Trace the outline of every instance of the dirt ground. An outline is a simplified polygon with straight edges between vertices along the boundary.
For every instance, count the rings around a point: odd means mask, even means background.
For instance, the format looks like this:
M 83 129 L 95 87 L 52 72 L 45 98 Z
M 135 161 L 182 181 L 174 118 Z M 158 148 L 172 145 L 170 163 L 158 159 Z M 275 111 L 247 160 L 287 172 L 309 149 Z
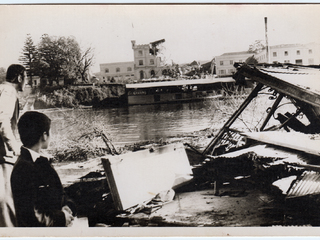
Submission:
M 256 189 L 236 188 L 230 186 L 224 187 L 220 190 L 220 195 L 216 197 L 214 189 L 210 189 L 187 192 L 177 192 L 173 201 L 164 205 L 162 208 L 150 214 L 141 213 L 130 215 L 120 215 L 129 225 L 156 226 L 184 226 L 197 227 L 201 226 L 208 227 L 220 227 L 225 226 L 229 227 L 240 226 L 267 226 L 282 225 L 284 220 L 284 215 L 280 212 L 274 211 L 280 203 L 276 201 L 272 195 L 264 193 Z

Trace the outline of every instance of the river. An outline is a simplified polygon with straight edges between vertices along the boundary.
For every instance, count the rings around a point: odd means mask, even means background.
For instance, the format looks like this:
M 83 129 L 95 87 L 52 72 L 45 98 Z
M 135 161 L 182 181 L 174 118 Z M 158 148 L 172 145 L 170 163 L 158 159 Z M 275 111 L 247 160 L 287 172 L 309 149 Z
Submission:
M 98 109 L 52 110 L 43 111 L 52 119 L 52 133 L 60 137 L 65 138 L 78 137 L 82 134 L 84 134 L 94 127 L 101 129 L 107 134 L 114 144 L 119 146 L 129 144 L 150 140 L 166 140 L 167 138 L 176 137 L 180 135 L 212 127 L 213 121 L 213 115 L 215 111 L 211 100 L 198 102 L 166 104 L 129 106 L 120 108 Z

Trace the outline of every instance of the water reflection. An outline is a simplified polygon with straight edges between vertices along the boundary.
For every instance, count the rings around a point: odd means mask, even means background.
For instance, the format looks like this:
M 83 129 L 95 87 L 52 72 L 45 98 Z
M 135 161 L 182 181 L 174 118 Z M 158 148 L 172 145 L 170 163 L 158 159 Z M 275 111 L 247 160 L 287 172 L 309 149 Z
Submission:
M 211 102 L 207 101 L 202 102 L 167 104 L 152 105 L 132 106 L 122 108 L 104 109 L 87 109 L 46 111 L 46 113 L 52 120 L 52 130 L 53 134 L 58 134 L 62 137 L 78 137 L 93 127 L 102 128 L 110 137 L 116 145 L 121 145 L 148 140 L 154 140 L 165 139 L 169 137 L 173 137 L 183 133 L 191 132 L 211 127 L 213 121 L 211 121 L 214 111 L 212 107 Z

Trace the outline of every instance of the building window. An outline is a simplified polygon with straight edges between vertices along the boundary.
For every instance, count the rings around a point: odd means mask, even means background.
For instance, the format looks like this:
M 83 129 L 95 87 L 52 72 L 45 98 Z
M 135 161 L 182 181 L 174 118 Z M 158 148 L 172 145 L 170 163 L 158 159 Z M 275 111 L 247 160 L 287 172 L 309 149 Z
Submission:
M 239 63 L 242 63 L 243 61 L 244 60 L 239 60 Z
M 220 71 L 220 75 L 224 75 L 225 74 L 225 70 L 220 70 L 219 73 Z
M 150 65 L 154 65 L 154 59 L 150 59 Z
M 143 55 L 143 51 L 141 50 L 139 50 L 138 53 L 139 56 L 142 56 Z
M 140 74 L 140 79 L 144 79 L 144 73 L 141 69 Z
M 297 64 L 302 64 L 303 63 L 302 59 L 296 59 L 295 62 Z
M 133 68 L 129 67 L 128 66 L 127 71 L 132 71 L 132 69 Z
M 233 65 L 233 60 L 230 60 L 230 65 Z
M 223 65 L 223 61 L 220 61 L 220 65 Z
M 109 73 L 109 69 L 107 67 L 105 70 L 105 73 Z
M 139 60 L 139 64 L 140 66 L 143 65 L 143 60 Z
M 232 74 L 234 73 L 234 69 L 229 69 L 229 73 Z
M 290 60 L 284 60 L 284 63 L 290 63 Z
M 120 68 L 116 68 L 116 72 L 120 72 Z
M 297 55 L 300 55 L 300 50 L 297 50 Z
M 286 56 L 288 56 L 288 51 L 285 51 L 284 54 Z
M 312 58 L 313 59 L 308 59 L 308 64 L 314 64 L 314 59 Z
M 273 52 L 273 57 L 277 57 L 277 52 Z
M 309 49 L 309 54 L 312 54 L 312 49 Z

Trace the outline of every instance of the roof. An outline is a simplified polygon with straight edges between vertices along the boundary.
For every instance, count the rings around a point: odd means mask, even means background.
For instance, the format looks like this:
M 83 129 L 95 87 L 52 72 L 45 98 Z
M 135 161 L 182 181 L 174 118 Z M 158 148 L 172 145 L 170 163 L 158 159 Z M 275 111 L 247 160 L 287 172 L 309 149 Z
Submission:
M 311 154 L 315 155 L 320 156 L 320 150 L 319 152 L 320 143 L 320 139 L 318 135 L 299 133 L 301 132 L 292 132 L 270 131 L 265 131 L 263 132 L 251 132 L 243 133 L 241 134 L 251 139 L 258 140 L 258 141 L 279 146 L 301 151 Z M 299 139 L 299 141 L 296 140 Z
M 119 62 L 105 63 L 101 63 L 100 66 L 108 66 L 115 65 L 119 65 L 124 64 L 122 65 L 127 64 L 134 64 L 134 61 L 129 61 L 127 62 Z
M 287 82 L 305 89 L 307 89 L 318 94 L 320 94 L 320 70 L 318 69 L 306 68 L 295 68 L 294 70 L 292 69 L 261 69 L 261 71 L 280 80 L 280 79 Z
M 320 173 L 318 172 L 310 171 L 306 171 L 294 182 L 292 186 L 288 191 L 287 196 L 288 198 L 299 197 L 308 195 L 313 194 L 320 194 Z
M 212 84 L 222 82 L 235 82 L 235 80 L 230 77 L 226 78 L 222 78 L 204 79 L 182 80 L 169 81 L 155 82 L 142 83 L 130 84 L 126 84 L 126 88 L 136 89 L 139 88 L 146 88 L 159 87 L 174 86 L 193 85 Z
M 316 68 L 296 66 L 259 68 L 253 67 L 244 64 L 238 68 L 238 74 L 239 74 L 261 83 L 273 89 L 286 95 L 294 98 L 317 107 L 320 107 L 320 69 Z
M 243 51 L 239 52 L 231 52 L 222 54 L 221 56 L 230 55 L 235 55 L 250 54 L 254 54 L 254 53 L 247 51 Z

